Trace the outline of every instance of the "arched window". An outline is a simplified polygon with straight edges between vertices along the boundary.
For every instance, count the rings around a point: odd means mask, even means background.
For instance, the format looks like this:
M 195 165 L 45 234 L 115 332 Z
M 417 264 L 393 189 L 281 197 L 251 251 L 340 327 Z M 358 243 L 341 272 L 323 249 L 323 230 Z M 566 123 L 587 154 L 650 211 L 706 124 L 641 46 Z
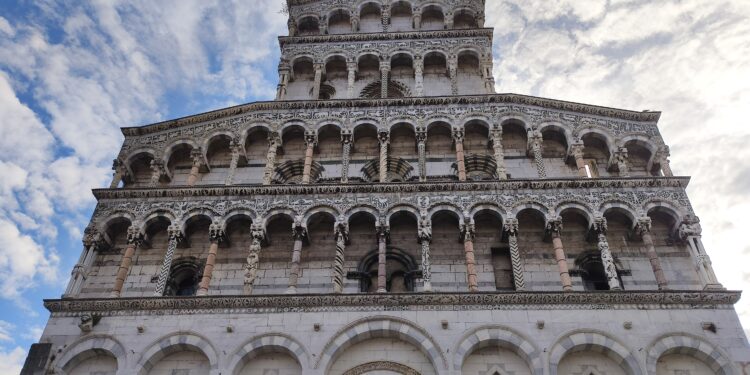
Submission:
M 196 258 L 190 257 L 175 261 L 171 269 L 169 278 L 164 293 L 165 296 L 194 296 L 197 291 L 199 283 L 202 277 L 202 267 L 198 262 Z
M 386 288 L 387 292 L 413 292 L 415 289 L 416 279 L 421 278 L 421 272 L 414 258 L 401 249 L 389 246 L 386 253 Z M 360 262 L 355 272 L 348 272 L 347 279 L 359 279 L 360 291 L 366 293 L 373 293 L 377 291 L 378 268 L 378 248 L 369 252 Z
M 599 254 L 592 252 L 582 254 L 575 262 L 579 269 L 584 288 L 586 291 L 605 290 L 609 290 L 609 285 L 602 261 Z

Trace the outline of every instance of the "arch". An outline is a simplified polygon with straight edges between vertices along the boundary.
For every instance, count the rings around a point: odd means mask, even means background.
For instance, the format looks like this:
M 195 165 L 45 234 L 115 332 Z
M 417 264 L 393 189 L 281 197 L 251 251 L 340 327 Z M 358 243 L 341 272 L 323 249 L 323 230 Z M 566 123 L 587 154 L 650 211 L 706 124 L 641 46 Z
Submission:
M 509 211 L 509 215 L 516 219 L 519 213 L 525 210 L 531 210 L 536 211 L 546 218 L 550 216 L 552 212 L 550 208 L 539 202 L 526 201 L 516 203 Z
M 628 375 L 639 375 L 642 373 L 637 360 L 630 350 L 621 343 L 607 334 L 603 332 L 591 330 L 576 330 L 565 334 L 559 338 L 551 348 L 549 357 L 550 375 L 557 375 L 557 367 L 565 355 L 572 353 L 583 351 L 590 351 L 599 353 L 605 355 L 619 364 Z
M 405 212 L 412 216 L 418 224 L 420 218 L 420 214 L 419 209 L 409 204 L 397 204 L 388 210 L 385 216 L 385 224 L 389 224 L 392 216 L 398 213 Z
M 549 131 L 554 131 L 562 134 L 569 148 L 575 141 L 572 132 L 569 127 L 558 121 L 549 120 L 543 122 L 538 126 L 538 130 L 542 133 Z
M 414 119 L 408 118 L 401 117 L 393 119 L 388 123 L 388 128 L 389 132 L 393 130 L 394 127 L 402 125 L 408 125 L 408 126 L 412 131 L 416 132 L 418 127 L 417 123 Z
M 222 229 L 226 231 L 228 225 L 232 222 L 239 219 L 244 218 L 249 220 L 254 223 L 256 222 L 258 215 L 252 209 L 243 207 L 236 207 L 227 212 L 222 218 Z
M 372 338 L 389 337 L 397 338 L 415 346 L 431 361 L 436 373 L 441 369 L 447 369 L 447 361 L 436 341 L 429 333 L 412 322 L 405 319 L 386 316 L 374 316 L 355 321 L 344 327 L 331 337 L 319 356 L 315 368 L 322 368 L 327 372 L 338 357 L 348 348 L 358 343 Z
M 619 139 L 618 144 L 624 147 L 631 143 L 635 143 L 640 145 L 650 151 L 652 155 L 656 154 L 661 146 L 657 144 L 650 138 L 646 135 L 634 134 L 630 134 Z
M 111 226 L 118 222 L 127 221 L 132 225 L 136 222 L 134 217 L 131 213 L 124 211 L 119 210 L 112 213 L 108 216 L 98 221 L 97 229 L 102 233 L 106 233 Z
M 200 217 L 205 217 L 212 223 L 216 221 L 216 219 L 222 217 L 218 213 L 211 208 L 207 207 L 196 207 L 184 214 L 179 222 L 179 226 L 183 233 L 187 234 L 186 233 L 187 226 L 190 222 L 195 220 Z
M 156 363 L 163 358 L 171 354 L 182 351 L 195 351 L 205 355 L 208 359 L 211 371 L 218 369 L 218 357 L 214 348 L 207 339 L 197 334 L 190 332 L 180 332 L 160 338 L 149 346 L 148 346 L 139 359 L 136 365 L 139 375 L 146 375 Z
M 113 337 L 106 335 L 95 334 L 80 339 L 68 346 L 56 362 L 55 368 L 63 373 L 67 373 L 72 369 L 82 362 L 95 356 L 104 355 L 110 356 L 116 358 L 118 370 L 123 368 L 127 362 L 128 355 L 122 344 Z
M 139 148 L 134 150 L 127 154 L 127 156 L 124 161 L 125 165 L 129 168 L 133 162 L 136 158 L 142 155 L 147 155 L 154 160 L 157 160 L 158 153 L 154 149 L 150 148 Z
M 573 201 L 566 201 L 559 204 L 555 209 L 555 216 L 561 217 L 564 211 L 572 210 L 579 213 L 587 220 L 587 224 L 589 227 L 593 224 L 594 220 L 593 210 L 587 205 L 585 203 Z
M 327 128 L 334 128 L 338 130 L 339 132 L 343 130 L 345 128 L 341 121 L 333 119 L 328 119 L 320 121 L 315 125 L 315 126 L 317 134 L 320 135 L 321 132 Z
M 611 201 L 606 201 L 600 205 L 599 210 L 600 216 L 604 216 L 611 212 L 619 212 L 625 215 L 633 224 L 637 223 L 638 213 L 629 203 L 619 200 L 609 200 Z
M 280 135 L 282 140 L 286 134 L 295 130 L 301 130 L 303 134 L 308 130 L 308 126 L 304 121 L 300 120 L 291 120 L 286 122 L 281 126 L 280 131 Z
M 710 343 L 704 339 L 696 336 L 684 333 L 670 333 L 657 338 L 649 347 L 646 360 L 647 374 L 656 374 L 657 362 L 662 356 L 672 354 L 681 354 L 693 357 L 703 362 L 707 365 L 718 375 L 734 375 L 739 373 L 730 360 L 728 355 L 717 346 Z
M 608 153 L 611 155 L 615 154 L 616 150 L 615 148 L 616 142 L 612 135 L 604 130 L 591 127 L 590 127 L 579 130 L 579 137 L 582 141 L 585 136 L 591 136 L 597 139 L 604 141 L 608 149 Z
M 502 223 L 503 219 L 508 217 L 507 213 L 504 208 L 493 202 L 479 202 L 472 206 L 469 210 L 469 216 L 473 221 L 477 214 L 483 211 L 490 211 L 499 218 Z
M 303 369 L 309 368 L 309 356 L 307 351 L 300 342 L 288 335 L 281 333 L 269 333 L 256 336 L 247 341 L 243 344 L 229 357 L 228 368 L 231 374 L 236 375 L 254 356 L 267 352 L 281 352 L 289 355 L 297 361 Z
M 430 118 L 426 121 L 427 125 L 425 128 L 428 132 L 434 128 L 439 127 L 447 127 L 452 133 L 453 127 L 453 120 L 449 118 L 440 116 L 435 116 Z
M 353 207 L 346 211 L 345 215 L 349 221 L 354 214 L 362 213 L 371 215 L 377 226 L 380 219 L 380 213 L 378 209 L 372 206 L 368 205 L 358 205 Z
M 453 361 L 454 371 L 460 372 L 466 358 L 477 350 L 489 346 L 498 346 L 511 351 L 518 355 L 527 363 L 532 374 L 537 375 L 543 375 L 543 365 L 539 348 L 523 335 L 515 331 L 508 327 L 500 325 L 488 325 L 477 327 L 470 331 L 461 338 L 454 349 Z
M 360 14 L 363 8 L 368 5 L 370 4 L 374 4 L 382 8 L 382 4 L 381 1 L 377 0 L 361 0 L 357 5 L 357 14 Z
M 192 149 L 196 149 L 200 147 L 194 140 L 185 138 L 181 138 L 170 143 L 164 150 L 163 161 L 166 165 L 169 161 L 175 149 L 181 146 L 186 145 Z
M 365 129 L 369 128 L 377 133 L 379 129 L 377 123 L 378 125 L 378 122 L 374 120 L 368 119 L 362 119 L 356 121 L 352 129 L 353 133 L 354 134 L 355 134 L 361 129 L 365 128 Z
M 642 204 L 643 212 L 647 215 L 655 211 L 663 212 L 674 218 L 674 219 L 678 226 L 683 220 L 683 218 L 689 214 L 689 212 L 671 202 L 656 198 L 652 199 L 649 199 Z
M 460 207 L 450 203 L 438 203 L 431 206 L 428 210 L 428 216 L 431 221 L 433 217 L 440 212 L 447 212 L 457 218 L 459 225 L 463 225 L 465 221 L 464 220 L 464 214 Z
M 470 114 L 470 115 L 462 117 L 459 122 L 464 129 L 469 125 L 476 124 L 485 127 L 488 131 L 492 130 L 491 121 L 487 116 L 480 114 Z
M 500 114 L 498 121 L 501 127 L 515 123 L 519 123 L 527 131 L 531 130 L 531 121 L 525 114 L 513 112 L 505 113 Z
M 146 233 L 147 228 L 155 221 L 159 219 L 166 219 L 172 226 L 176 221 L 176 215 L 166 210 L 162 209 L 157 209 L 150 212 L 144 216 L 141 222 L 140 229 L 141 233 Z
M 329 205 L 318 205 L 312 207 L 306 211 L 303 215 L 302 222 L 307 226 L 312 218 L 317 215 L 327 215 L 333 218 L 334 223 L 340 215 L 339 209 Z
M 268 224 L 275 218 L 281 216 L 286 216 L 290 221 L 294 222 L 298 215 L 296 211 L 291 208 L 285 207 L 278 207 L 273 209 L 266 212 L 262 219 L 262 226 L 268 231 Z
M 202 149 L 203 154 L 207 159 L 207 155 L 209 147 L 217 137 L 226 137 L 230 139 L 230 140 L 235 139 L 236 135 L 232 132 L 227 130 L 219 130 L 214 132 L 207 136 L 202 144 Z
M 393 372 L 405 375 L 421 375 L 418 371 L 406 365 L 397 362 L 387 361 L 375 361 L 362 364 L 354 367 L 344 372 L 343 375 L 357 375 L 382 372 Z

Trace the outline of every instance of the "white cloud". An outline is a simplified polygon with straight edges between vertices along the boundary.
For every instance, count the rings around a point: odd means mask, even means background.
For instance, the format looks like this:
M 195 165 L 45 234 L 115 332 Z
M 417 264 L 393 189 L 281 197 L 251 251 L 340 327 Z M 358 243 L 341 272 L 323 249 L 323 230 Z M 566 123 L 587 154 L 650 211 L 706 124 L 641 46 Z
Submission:
M 32 237 L 22 234 L 13 222 L 0 217 L 0 296 L 7 298 L 18 298 L 22 290 L 31 287 L 37 278 L 50 283 L 58 279 L 57 266 L 60 259 L 52 252 L 46 253 L 42 247 Z
M 0 342 L 14 342 L 13 337 L 11 332 L 15 327 L 14 325 L 6 321 L 0 320 Z
M 33 342 L 37 342 L 41 337 L 43 333 L 45 327 L 41 326 L 35 325 L 28 328 L 28 330 L 24 333 L 22 333 L 21 337 L 25 339 Z
M 6 351 L 2 348 L 0 348 L 0 374 L 19 374 L 23 366 L 26 356 L 26 351 L 19 347 L 17 347 L 10 351 Z

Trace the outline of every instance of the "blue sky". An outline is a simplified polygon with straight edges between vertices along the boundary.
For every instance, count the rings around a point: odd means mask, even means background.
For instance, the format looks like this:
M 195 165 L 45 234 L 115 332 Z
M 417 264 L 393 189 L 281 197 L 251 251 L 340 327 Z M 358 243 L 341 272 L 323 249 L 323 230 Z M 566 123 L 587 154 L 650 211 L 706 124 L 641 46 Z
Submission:
M 104 1 L 5 0 L 0 3 L 0 374 L 17 373 L 30 344 L 38 340 L 48 316 L 40 300 L 59 297 L 81 250 L 81 234 L 95 203 L 89 189 L 107 186 L 111 178 L 111 163 L 123 141 L 118 127 L 139 125 L 273 97 L 277 78 L 278 49 L 276 35 L 287 34 L 280 0 L 216 0 Z M 676 174 L 693 176 L 689 192 L 704 229 L 704 240 L 721 281 L 729 288 L 742 289 L 750 280 L 750 271 L 740 265 L 750 263 L 750 242 L 745 235 L 750 224 L 750 126 L 750 1 L 663 0 L 487 0 L 487 26 L 495 28 L 495 74 L 498 92 L 511 92 L 637 110 L 663 110 L 660 126 L 666 142 L 672 146 L 672 164 Z M 736 305 L 746 326 L 750 326 L 750 303 L 745 299 Z

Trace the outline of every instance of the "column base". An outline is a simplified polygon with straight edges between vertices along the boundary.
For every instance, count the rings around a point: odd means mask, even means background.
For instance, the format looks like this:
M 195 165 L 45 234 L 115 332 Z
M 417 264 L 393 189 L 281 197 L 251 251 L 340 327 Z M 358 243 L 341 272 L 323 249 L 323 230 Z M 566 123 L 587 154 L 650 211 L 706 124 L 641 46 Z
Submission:
M 375 292 L 380 293 L 385 293 L 388 291 L 385 289 L 377 289 L 377 291 Z
M 206 290 L 207 291 L 201 290 L 199 290 L 196 294 L 196 296 L 206 296 L 208 295 L 208 291 Z
M 120 297 L 120 293 L 114 291 L 109 294 L 109 298 L 118 298 Z
M 726 290 L 726 288 L 724 288 L 722 284 L 708 284 L 702 289 L 705 290 Z
M 294 286 L 290 286 L 285 292 L 285 294 L 297 294 L 297 288 Z

